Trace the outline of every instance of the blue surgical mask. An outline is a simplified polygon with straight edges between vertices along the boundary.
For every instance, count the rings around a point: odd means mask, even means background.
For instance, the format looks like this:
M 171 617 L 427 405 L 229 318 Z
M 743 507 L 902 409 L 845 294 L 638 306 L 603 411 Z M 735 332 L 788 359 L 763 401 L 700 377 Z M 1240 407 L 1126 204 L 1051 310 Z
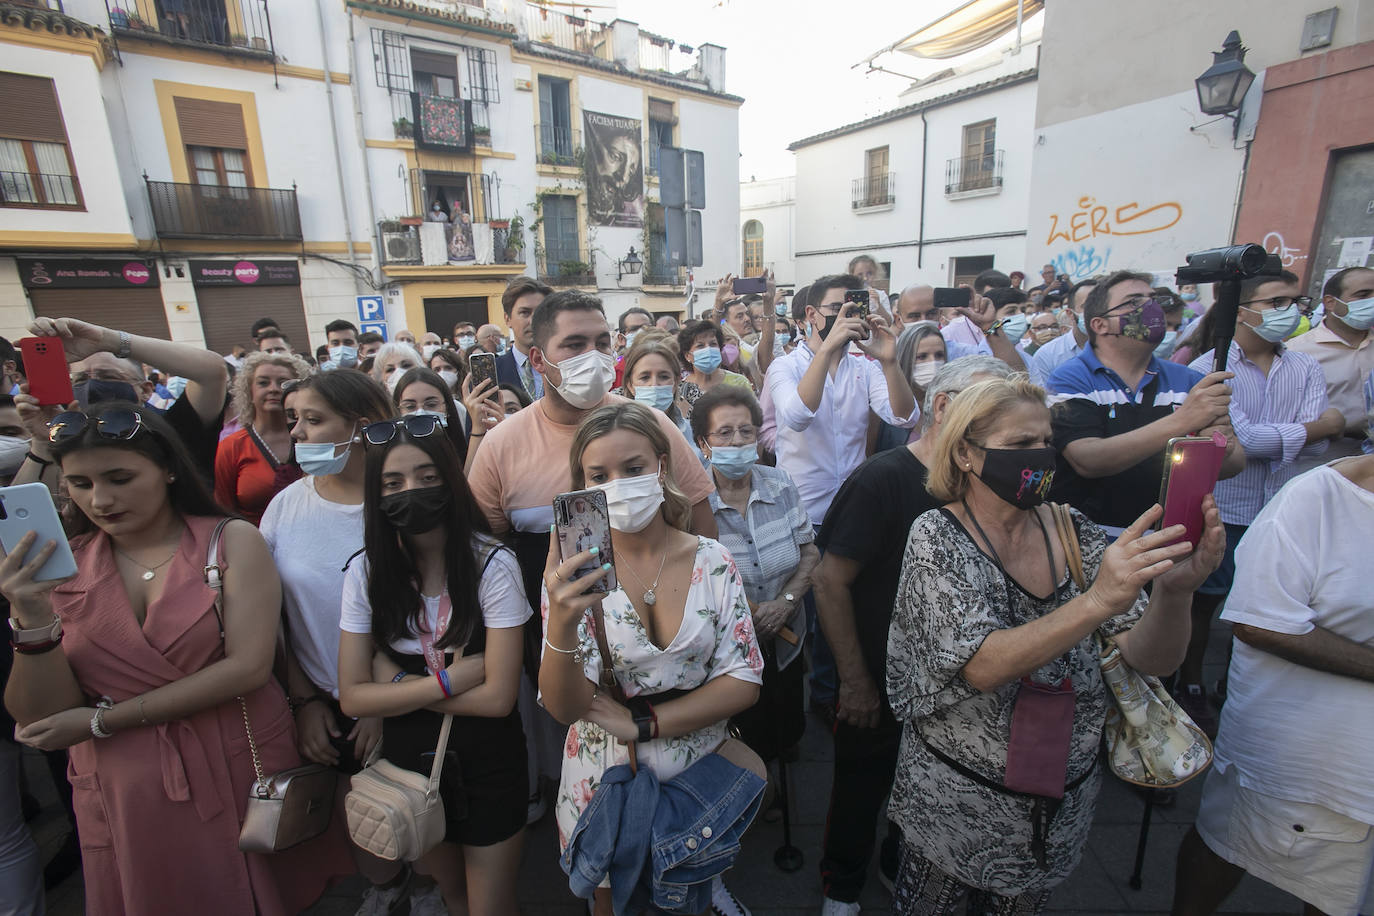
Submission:
M 717 347 L 709 347 L 693 351 L 691 355 L 695 368 L 704 374 L 710 374 L 720 367 L 722 360 L 721 350 Z
M 340 473 L 347 464 L 351 452 L 352 436 L 343 443 L 314 443 L 296 442 L 293 447 L 296 462 L 306 474 L 313 476 L 326 476 Z M 340 454 L 335 456 L 335 449 L 341 447 L 345 450 Z
M 625 347 L 626 351 L 632 348 L 640 330 L 635 330 L 625 333 Z
M 1250 329 L 1258 336 L 1271 343 L 1279 343 L 1288 337 L 1297 327 L 1301 320 L 1301 315 L 1299 307 L 1296 303 L 1281 309 L 1271 309 L 1261 313 L 1261 324 Z M 1255 310 L 1240 306 L 1247 311 L 1255 312 Z
M 1164 337 L 1159 345 L 1154 351 L 1154 356 L 1163 359 L 1172 355 L 1179 333 L 1177 330 L 1170 329 L 1166 331 Z
M 646 386 L 635 387 L 634 399 L 638 402 L 659 410 L 665 412 L 670 408 L 673 402 L 675 393 L 675 386 L 671 385 L 655 386 Z
M 466 335 L 460 335 L 457 342 L 462 349 L 466 350 L 475 345 L 476 339 L 474 335 L 464 334 Z
M 779 302 L 775 308 L 775 313 L 780 317 L 787 317 L 788 313 L 788 307 L 785 302 Z
M 778 349 L 785 348 L 791 341 L 791 335 L 788 333 L 783 333 L 779 334 L 775 334 L 775 347 Z
M 1080 332 L 1081 333 L 1086 336 L 1088 334 L 1088 330 L 1085 315 L 1079 315 L 1077 319 L 1077 327 Z
M 756 444 L 737 446 L 724 446 L 712 448 L 710 459 L 711 465 L 729 479 L 738 480 L 747 475 L 758 460 L 758 450 Z
M 1199 297 L 1198 293 L 1195 291 L 1191 291 L 1187 292 L 1183 292 L 1178 295 L 1180 299 L 1186 302 L 1190 302 L 1197 301 Z
M 1335 316 L 1354 330 L 1367 330 L 1374 325 L 1374 298 L 1365 298 L 1344 303 L 1348 308 L 1345 316 Z
M 1023 314 L 1016 314 L 1002 320 L 1001 325 L 1001 334 L 1009 341 L 1014 344 L 1020 341 L 1025 334 L 1029 326 L 1029 318 Z
M 339 345 L 329 348 L 330 359 L 335 368 L 350 368 L 356 366 L 358 362 L 358 348 Z

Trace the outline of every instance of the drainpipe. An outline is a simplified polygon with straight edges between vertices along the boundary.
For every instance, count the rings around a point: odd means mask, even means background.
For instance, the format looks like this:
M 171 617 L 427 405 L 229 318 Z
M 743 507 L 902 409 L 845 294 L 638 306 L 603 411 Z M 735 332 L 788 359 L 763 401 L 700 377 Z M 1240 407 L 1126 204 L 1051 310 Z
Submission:
M 348 71 L 350 82 L 357 147 L 360 153 L 369 229 L 374 252 L 372 276 L 374 288 L 380 289 L 382 282 L 380 266 L 382 261 L 381 240 L 377 228 L 369 161 L 366 144 L 358 74 L 355 72 L 356 50 L 353 13 L 345 9 L 348 20 Z
M 923 253 L 926 192 L 926 179 L 928 144 L 928 125 L 924 107 L 920 111 L 922 123 L 922 155 L 920 189 L 920 207 L 917 245 L 918 249 L 918 268 L 923 267 Z
M 348 257 L 351 264 L 356 264 L 356 257 L 352 233 L 351 221 L 347 198 L 347 184 L 344 176 L 342 155 L 338 137 L 337 123 L 334 107 L 334 97 L 325 29 L 326 24 L 321 0 L 316 0 L 316 9 L 319 21 L 321 50 L 325 85 L 331 130 L 331 137 L 335 160 L 340 194 L 340 201 L 343 208 L 344 226 Z

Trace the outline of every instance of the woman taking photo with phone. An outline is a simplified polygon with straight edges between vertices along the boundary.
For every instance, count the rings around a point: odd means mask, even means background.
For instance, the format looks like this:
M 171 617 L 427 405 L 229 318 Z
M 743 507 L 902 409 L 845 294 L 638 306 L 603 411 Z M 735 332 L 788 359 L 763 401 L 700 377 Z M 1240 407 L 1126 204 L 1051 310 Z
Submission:
M 556 809 L 561 848 L 565 846 L 607 768 L 629 761 L 628 742 L 636 742 L 638 766 L 651 768 L 660 783 L 679 775 L 725 741 L 729 718 L 756 703 L 764 670 L 743 583 L 730 554 L 717 541 L 689 534 L 690 506 L 673 478 L 670 442 L 649 409 L 637 403 L 600 407 L 585 418 L 574 437 L 570 457 L 573 488 L 598 488 L 606 493 L 614 560 L 579 578 L 573 573 L 595 559 L 590 550 L 560 561 L 558 538 L 553 538 L 544 575 L 546 637 L 538 681 L 545 707 L 560 722 L 570 723 Z M 599 685 L 604 665 L 595 639 L 596 602 L 600 602 L 616 681 L 631 699 L 642 697 L 653 722 L 642 723 Z M 589 586 L 613 567 L 619 585 L 608 593 L 588 593 Z M 727 913 L 739 912 L 729 893 L 717 880 L 712 898 Z M 608 888 L 596 890 L 596 914 L 612 912 Z
M 367 450 L 365 488 L 365 553 L 349 563 L 342 608 L 339 660 L 341 704 L 348 715 L 383 717 L 383 757 L 399 767 L 429 775 L 445 713 L 454 716 L 439 785 L 448 827 L 443 841 L 416 863 L 416 870 L 436 878 L 449 913 L 500 916 L 518 912 L 516 880 L 522 850 L 528 788 L 524 734 L 515 707 L 522 662 L 524 623 L 531 615 L 515 555 L 486 533 L 486 523 L 466 484 L 457 456 L 435 417 L 419 414 L 370 424 L 362 431 Z
M 100 916 L 202 912 L 211 900 L 217 912 L 293 914 L 313 903 L 332 877 L 353 871 L 339 829 L 273 856 L 239 853 L 238 839 L 255 772 L 244 717 L 250 721 L 262 770 L 269 774 L 301 765 L 286 700 L 271 674 L 281 594 L 279 579 L 260 534 L 245 521 L 230 521 L 223 530 L 218 561 L 223 570 L 222 618 L 205 572 L 211 535 L 224 517 L 165 421 L 143 407 L 114 402 L 57 415 L 49 424 L 50 447 L 62 470 L 71 500 L 68 525 L 79 572 L 68 581 L 35 581 L 33 576 L 55 549 L 50 541 L 28 565 L 22 562 L 35 537 L 27 534 L 0 564 L 0 589 L 10 601 L 19 645 L 5 698 L 22 742 L 43 749 L 68 748 L 85 878 L 85 911 Z M 47 631 L 43 642 L 30 641 L 37 630 Z

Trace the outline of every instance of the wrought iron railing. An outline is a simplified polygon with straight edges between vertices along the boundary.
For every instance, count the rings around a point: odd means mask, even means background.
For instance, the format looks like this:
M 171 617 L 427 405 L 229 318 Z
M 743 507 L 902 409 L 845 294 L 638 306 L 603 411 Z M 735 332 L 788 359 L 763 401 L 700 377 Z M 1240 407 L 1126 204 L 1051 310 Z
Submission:
M 523 232 L 522 230 L 519 237 L 520 245 L 516 247 L 511 246 L 512 238 L 511 229 L 507 226 L 492 226 L 494 262 L 500 264 L 511 264 L 524 263 Z
M 535 133 L 537 162 L 542 165 L 569 166 L 580 166 L 584 159 L 584 154 L 580 132 L 570 127 L 556 124 L 535 124 Z
M 274 54 L 267 0 L 176 0 L 175 4 L 163 0 L 105 0 L 111 29 L 116 36 L 155 37 L 175 42 Z
M 562 286 L 595 286 L 595 252 L 586 250 L 558 249 L 544 252 L 537 260 L 537 274 L 540 280 L 551 285 Z
M 51 208 L 75 208 L 81 205 L 80 186 L 75 176 L 60 174 L 52 174 L 11 171 L 0 171 L 0 204 L 11 206 L 25 206 Z
M 1003 149 L 980 155 L 948 159 L 946 166 L 945 193 L 949 195 L 967 191 L 990 189 L 1001 189 L 1003 181 Z
M 467 152 L 473 147 L 473 133 L 472 102 L 463 99 L 411 92 L 414 140 L 417 147 L 450 152 Z
M 579 53 L 598 56 L 598 48 L 605 43 L 606 26 L 593 20 L 564 13 L 545 7 L 538 7 L 529 3 L 525 8 L 525 31 L 530 41 L 543 43 Z
M 889 206 L 895 204 L 895 173 L 888 172 L 880 175 L 857 178 L 852 181 L 851 208 L 856 209 L 872 207 Z
M 297 241 L 303 240 L 296 190 L 241 187 L 155 181 L 147 180 L 147 186 L 156 232 L 159 238 L 219 239 L 228 238 Z

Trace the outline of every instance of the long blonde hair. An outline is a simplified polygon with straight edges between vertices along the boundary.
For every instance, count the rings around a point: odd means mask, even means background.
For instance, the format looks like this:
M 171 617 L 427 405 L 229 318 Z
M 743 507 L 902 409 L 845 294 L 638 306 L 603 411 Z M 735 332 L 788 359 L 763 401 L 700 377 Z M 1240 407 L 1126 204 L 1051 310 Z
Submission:
M 618 429 L 622 429 L 644 436 L 649 442 L 663 469 L 664 502 L 661 510 L 668 524 L 683 531 L 690 531 L 691 505 L 687 496 L 679 489 L 673 473 L 670 441 L 651 408 L 633 402 L 608 405 L 596 409 L 585 418 L 577 429 L 571 447 L 570 460 L 573 488 L 580 489 L 587 486 L 581 461 L 585 450 L 590 443 Z
M 290 371 L 293 378 L 298 380 L 310 377 L 312 370 L 308 363 L 300 356 L 293 354 L 257 352 L 248 355 L 234 377 L 231 389 L 234 407 L 242 427 L 252 426 L 256 420 L 252 394 L 253 380 L 257 370 L 264 365 L 280 366 Z
M 958 464 L 958 447 L 962 441 L 983 447 L 1008 412 L 1022 403 L 1045 405 L 1045 390 L 1031 382 L 1025 373 L 1016 373 L 1005 379 L 990 379 L 973 384 L 959 392 L 953 399 L 943 420 L 929 467 L 927 490 L 935 498 L 946 503 L 960 500 L 968 491 L 970 473 Z

